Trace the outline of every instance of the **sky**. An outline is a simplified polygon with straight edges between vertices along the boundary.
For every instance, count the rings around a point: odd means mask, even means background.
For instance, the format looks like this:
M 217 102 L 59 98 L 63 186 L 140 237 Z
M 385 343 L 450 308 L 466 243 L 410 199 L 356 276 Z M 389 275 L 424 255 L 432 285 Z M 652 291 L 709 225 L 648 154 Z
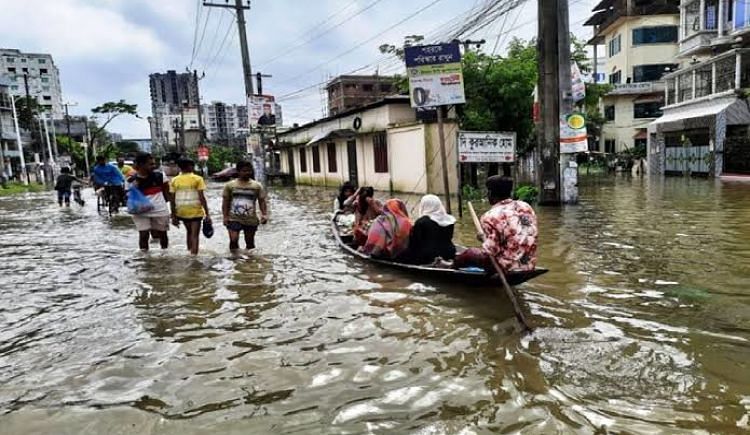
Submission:
M 151 114 L 148 75 L 155 72 L 195 70 L 206 76 L 199 82 L 202 102 L 221 101 L 244 105 L 244 86 L 238 37 L 234 14 L 229 9 L 201 6 L 202 0 L 0 0 L 0 47 L 51 54 L 59 70 L 64 101 L 78 104 L 71 107 L 71 115 L 89 115 L 92 108 L 104 102 L 123 99 L 137 105 L 142 119 L 126 116 L 114 121 L 108 129 L 127 138 L 149 138 L 149 128 L 145 118 Z M 273 75 L 264 80 L 264 93 L 275 95 L 282 106 L 285 124 L 308 122 L 323 117 L 325 97 L 321 87 L 329 79 L 343 73 L 384 74 L 400 72 L 403 68 L 397 59 L 381 54 L 378 47 L 383 44 L 401 45 L 405 35 L 425 35 L 437 42 L 451 29 L 448 24 L 489 0 L 252 0 L 250 10 L 246 11 L 247 35 L 253 72 Z M 470 37 L 487 40 L 482 50 L 502 54 L 513 36 L 529 40 L 536 35 L 536 0 L 528 0 Z M 591 28 L 581 26 L 598 0 L 570 0 L 571 33 L 586 38 L 591 37 Z M 209 0 L 222 5 L 228 0 Z

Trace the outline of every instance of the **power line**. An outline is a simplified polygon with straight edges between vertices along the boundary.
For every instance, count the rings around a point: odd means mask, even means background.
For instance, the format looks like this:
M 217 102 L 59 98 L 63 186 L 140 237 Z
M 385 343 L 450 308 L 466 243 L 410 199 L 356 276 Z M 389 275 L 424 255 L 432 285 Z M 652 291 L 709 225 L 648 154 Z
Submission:
M 221 30 L 225 15 L 225 14 L 219 11 L 219 21 L 214 30 L 213 38 L 211 39 L 211 43 L 208 50 L 205 54 L 205 58 L 206 60 L 210 59 L 214 50 L 219 39 L 219 35 Z M 232 25 L 232 22 L 230 20 L 229 29 Z
M 204 40 L 206 31 L 208 26 L 208 22 L 210 18 L 211 14 L 211 9 L 209 9 L 206 15 L 203 28 L 200 39 L 194 52 L 194 56 L 197 56 L 202 46 L 202 44 Z
M 235 34 L 231 31 L 236 21 L 235 19 L 232 19 L 227 28 L 227 30 L 218 49 L 213 57 L 204 67 L 204 71 L 210 71 L 220 54 L 226 54 L 226 48 L 227 47 L 231 46 L 231 42 L 228 46 L 225 46 L 226 41 L 230 34 L 232 34 L 232 40 L 234 40 L 234 36 Z M 226 56 L 222 56 L 222 63 L 224 58 Z M 221 61 L 220 63 L 217 65 L 221 65 Z
M 196 47 L 198 36 L 200 24 L 200 20 L 202 13 L 201 0 L 197 0 L 195 18 L 195 24 L 191 55 L 190 66 L 187 68 L 192 68 L 193 63 L 195 59 L 196 53 Z

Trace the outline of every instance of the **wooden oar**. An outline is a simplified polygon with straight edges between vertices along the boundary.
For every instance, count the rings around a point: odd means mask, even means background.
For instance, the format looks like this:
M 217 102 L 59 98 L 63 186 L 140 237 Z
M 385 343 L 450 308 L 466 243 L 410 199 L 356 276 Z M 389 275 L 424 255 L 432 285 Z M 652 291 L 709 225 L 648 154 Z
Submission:
M 502 269 L 495 258 L 489 255 L 489 257 L 497 273 L 501 280 L 505 293 L 512 303 L 516 317 L 520 322 L 528 331 L 533 331 L 521 309 L 515 293 L 509 285 Z M 471 214 L 475 226 L 478 233 L 486 237 L 480 222 L 471 202 L 468 202 L 468 208 Z

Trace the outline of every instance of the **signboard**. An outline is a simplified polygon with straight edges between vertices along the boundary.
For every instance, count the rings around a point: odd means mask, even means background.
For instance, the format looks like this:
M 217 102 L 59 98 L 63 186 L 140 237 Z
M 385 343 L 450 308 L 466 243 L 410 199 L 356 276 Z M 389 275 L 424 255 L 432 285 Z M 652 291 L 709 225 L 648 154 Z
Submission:
M 638 82 L 640 83 L 635 83 L 615 84 L 613 89 L 608 94 L 615 95 L 638 94 L 645 93 L 649 93 L 659 91 L 654 88 L 654 84 L 651 82 Z
M 515 162 L 516 132 L 485 132 L 459 131 L 458 136 L 458 150 L 460 163 L 482 163 Z
M 210 151 L 208 147 L 202 144 L 198 146 L 197 151 L 198 160 L 201 161 L 206 161 L 209 159 Z
M 586 120 L 584 115 L 578 112 L 560 116 L 560 154 L 584 152 L 588 150 L 588 139 L 586 125 Z
M 586 93 L 585 84 L 580 70 L 576 62 L 572 62 L 571 67 L 571 86 L 573 101 L 576 103 L 585 99 Z
M 260 125 L 261 126 L 272 126 L 276 125 L 276 108 L 275 99 L 273 96 L 263 95 L 256 95 L 248 98 L 248 104 L 249 126 L 251 127 Z
M 412 107 L 431 107 L 445 105 L 461 104 L 465 103 L 465 99 L 460 50 L 458 43 L 450 43 L 425 46 L 413 46 L 405 48 L 405 59 L 409 81 L 411 103 Z

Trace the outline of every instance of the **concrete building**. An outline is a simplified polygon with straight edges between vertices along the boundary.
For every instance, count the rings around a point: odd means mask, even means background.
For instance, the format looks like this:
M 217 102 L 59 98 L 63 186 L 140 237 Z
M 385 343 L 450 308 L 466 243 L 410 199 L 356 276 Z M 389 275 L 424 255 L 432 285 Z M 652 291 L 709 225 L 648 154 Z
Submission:
M 0 175 L 10 176 L 17 171 L 13 169 L 18 167 L 20 163 L 17 141 L 12 113 L 11 100 L 9 90 L 11 83 L 7 78 L 0 76 Z
M 158 136 L 153 139 L 163 150 L 172 149 L 182 150 L 187 149 L 195 149 L 199 145 L 200 133 L 197 108 L 187 108 L 176 114 L 163 114 L 158 117 L 154 117 L 153 129 Z M 185 136 L 184 149 L 182 139 L 183 127 Z
M 376 190 L 416 193 L 444 193 L 442 178 L 443 170 L 439 154 L 438 124 L 418 121 L 407 96 L 393 96 L 360 108 L 349 110 L 278 134 L 278 147 L 281 172 L 293 175 L 297 183 L 331 187 L 337 187 L 346 181 L 352 181 L 361 186 L 373 186 Z M 458 183 L 456 142 L 458 126 L 456 121 L 449 117 L 445 124 L 445 133 L 450 186 L 451 192 L 456 192 Z
M 750 2 L 743 0 L 687 0 L 680 3 L 680 42 L 678 59 L 682 67 L 666 76 L 664 115 L 649 126 L 649 171 L 658 174 L 697 174 L 716 176 L 736 174 L 750 175 L 750 111 L 747 104 L 747 94 L 750 82 Z
M 376 75 L 372 76 L 358 75 L 342 75 L 329 82 L 326 88 L 328 97 L 328 114 L 331 116 L 381 100 L 384 97 L 395 93 L 394 77 L 390 76 L 380 76 Z
M 604 0 L 595 6 L 593 15 L 586 21 L 586 25 L 594 26 L 594 36 L 589 43 L 594 46 L 604 45 L 607 60 L 604 69 L 613 90 L 601 100 L 601 111 L 607 121 L 603 128 L 599 150 L 610 153 L 619 152 L 632 148 L 647 147 L 647 126 L 662 114 L 661 108 L 664 104 L 664 86 L 663 75 L 677 68 L 675 60 L 678 51 L 679 13 L 678 0 Z
M 0 49 L 0 76 L 6 77 L 10 82 L 9 93 L 17 97 L 22 97 L 26 95 L 26 83 L 28 83 L 29 95 L 35 98 L 41 106 L 45 108 L 47 112 L 51 113 L 51 118 L 56 119 L 62 118 L 64 113 L 59 71 L 55 65 L 51 55 L 38 53 L 25 53 L 15 49 Z
M 170 142 L 163 142 L 170 135 L 169 131 L 161 129 L 166 125 L 170 125 L 173 120 L 173 115 L 179 115 L 182 109 L 195 108 L 200 105 L 198 84 L 192 73 L 178 73 L 173 70 L 169 70 L 165 73 L 154 73 L 149 76 L 149 82 L 152 110 L 154 132 L 152 138 L 163 146 L 167 146 Z
M 203 120 L 207 138 L 212 141 L 221 141 L 239 137 L 245 137 L 247 134 L 249 121 L 247 105 L 228 104 L 218 101 L 214 101 L 209 104 L 205 104 L 201 106 L 203 116 Z

